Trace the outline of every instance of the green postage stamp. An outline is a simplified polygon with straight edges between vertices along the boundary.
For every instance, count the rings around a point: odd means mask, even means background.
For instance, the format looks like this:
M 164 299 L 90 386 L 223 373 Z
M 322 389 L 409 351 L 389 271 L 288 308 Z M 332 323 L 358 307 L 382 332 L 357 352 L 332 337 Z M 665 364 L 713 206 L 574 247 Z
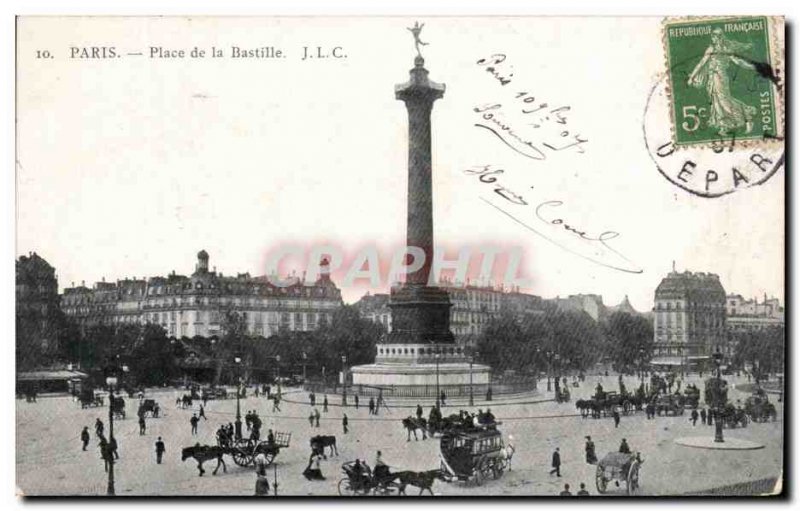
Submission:
M 775 47 L 770 21 L 768 17 L 729 17 L 668 20 L 664 22 L 664 42 L 667 58 L 674 145 L 684 146 L 745 141 L 772 141 L 783 138 L 782 97 L 783 75 L 781 71 L 781 55 Z

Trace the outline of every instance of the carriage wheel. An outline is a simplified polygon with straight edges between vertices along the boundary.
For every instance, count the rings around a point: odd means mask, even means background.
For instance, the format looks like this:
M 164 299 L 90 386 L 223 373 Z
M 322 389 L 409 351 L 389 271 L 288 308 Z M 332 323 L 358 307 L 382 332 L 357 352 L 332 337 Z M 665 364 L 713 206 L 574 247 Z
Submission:
M 357 494 L 350 484 L 350 480 L 348 478 L 344 478 L 339 481 L 338 486 L 338 491 L 339 495 L 344 496 L 353 496 Z
M 639 489 L 639 469 L 640 465 L 637 461 L 633 461 L 629 470 L 627 478 L 627 495 L 633 495 L 637 493 Z
M 604 469 L 598 465 L 596 472 L 596 485 L 598 492 L 602 494 L 606 492 L 608 482 L 605 478 Z

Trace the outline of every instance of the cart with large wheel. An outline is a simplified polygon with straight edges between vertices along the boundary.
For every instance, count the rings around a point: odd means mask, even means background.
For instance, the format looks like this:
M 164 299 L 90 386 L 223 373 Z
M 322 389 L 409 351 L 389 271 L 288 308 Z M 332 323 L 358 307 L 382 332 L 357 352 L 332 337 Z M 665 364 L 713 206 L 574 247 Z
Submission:
M 449 481 L 474 481 L 476 485 L 480 485 L 488 478 L 499 479 L 505 471 L 510 470 L 510 464 L 513 453 L 513 446 L 504 444 L 501 432 L 493 425 L 459 429 L 447 432 L 441 437 L 440 446 L 441 473 L 444 480 Z
M 235 441 L 230 447 L 226 447 L 226 451 L 231 455 L 235 463 L 240 466 L 246 467 L 254 465 L 256 457 L 260 454 L 264 454 L 266 461 L 266 466 L 271 465 L 282 448 L 288 448 L 290 444 L 291 433 L 276 432 L 274 442 L 262 441 L 258 441 L 251 439 L 240 439 Z
M 599 493 L 606 493 L 609 483 L 613 481 L 616 486 L 620 486 L 620 482 L 624 482 L 626 486 L 626 494 L 631 495 L 636 494 L 640 487 L 640 469 L 643 462 L 639 453 L 634 454 L 615 452 L 611 452 L 598 462 L 596 473 L 596 485 Z
M 400 484 L 394 481 L 396 476 L 387 471 L 382 475 L 376 475 L 366 463 L 355 461 L 347 462 L 342 465 L 342 470 L 345 475 L 338 483 L 338 495 L 347 496 L 382 495 L 387 496 L 396 495 L 400 495 Z

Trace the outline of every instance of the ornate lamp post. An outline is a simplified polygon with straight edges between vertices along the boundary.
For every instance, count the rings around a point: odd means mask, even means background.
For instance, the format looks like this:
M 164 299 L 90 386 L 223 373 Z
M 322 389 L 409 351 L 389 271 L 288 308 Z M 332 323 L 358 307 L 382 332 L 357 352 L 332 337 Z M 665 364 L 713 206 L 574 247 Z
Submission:
M 714 443 L 724 443 L 723 433 L 722 410 L 723 405 L 722 400 L 722 390 L 721 367 L 723 356 L 718 349 L 713 355 L 713 361 L 717 370 L 716 380 L 715 413 L 715 434 Z
M 281 389 L 280 366 L 280 362 L 281 358 L 279 354 L 275 356 L 276 366 L 276 371 L 277 389 L 277 393 L 279 398 L 280 398 L 282 394 Z
M 107 447 L 107 452 L 102 454 L 108 457 L 108 471 L 107 494 L 111 496 L 115 495 L 114 460 L 113 452 L 110 445 L 114 440 L 114 392 L 115 388 L 119 388 L 120 367 L 116 361 L 107 370 L 108 375 L 105 380 L 109 390 L 109 443 Z M 123 374 L 128 371 L 128 367 L 124 365 L 121 368 Z
M 439 409 L 440 407 L 440 399 L 441 393 L 440 395 L 439 374 L 439 366 L 440 354 L 437 349 L 434 356 L 436 365 L 436 408 Z
M 234 425 L 235 429 L 234 433 L 237 440 L 242 439 L 242 426 L 240 405 L 241 389 L 241 365 L 242 359 L 238 356 L 234 357 L 234 362 L 237 367 L 236 398 L 236 417 Z
M 303 379 L 305 384 L 306 378 L 306 372 L 307 358 L 307 354 L 306 352 L 302 352 L 303 368 Z
M 341 355 L 342 365 L 342 406 L 347 406 L 347 394 L 346 390 L 347 386 L 347 359 L 346 355 Z

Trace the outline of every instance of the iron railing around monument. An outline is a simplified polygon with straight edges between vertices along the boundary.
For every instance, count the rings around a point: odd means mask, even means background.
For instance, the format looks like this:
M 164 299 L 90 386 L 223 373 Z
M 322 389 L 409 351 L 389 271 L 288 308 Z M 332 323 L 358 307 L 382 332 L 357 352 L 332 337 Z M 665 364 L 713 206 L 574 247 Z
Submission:
M 400 386 L 388 385 L 375 386 L 361 385 L 348 385 L 345 393 L 349 396 L 356 395 L 367 398 L 382 395 L 384 399 L 397 398 L 426 398 L 435 399 L 438 392 L 444 391 L 447 398 L 467 398 L 470 394 L 470 387 L 475 398 L 480 400 L 502 396 L 531 392 L 537 388 L 535 379 L 530 381 L 510 383 L 475 384 L 471 386 L 467 384 L 451 385 L 404 385 Z M 333 395 L 342 394 L 342 385 L 327 385 L 321 382 L 306 382 L 304 390 L 320 395 L 328 394 Z M 491 395 L 488 394 L 491 388 Z

